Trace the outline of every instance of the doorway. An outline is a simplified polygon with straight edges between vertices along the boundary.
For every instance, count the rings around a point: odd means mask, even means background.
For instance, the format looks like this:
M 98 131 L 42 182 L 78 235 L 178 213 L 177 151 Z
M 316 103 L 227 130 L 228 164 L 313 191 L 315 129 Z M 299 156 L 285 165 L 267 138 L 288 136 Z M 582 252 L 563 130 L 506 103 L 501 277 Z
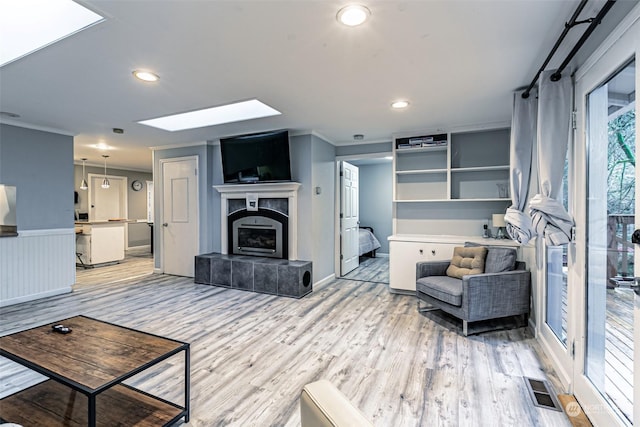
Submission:
M 389 261 L 388 238 L 392 233 L 392 172 L 391 153 L 383 153 L 363 154 L 337 157 L 336 170 L 340 172 L 340 163 L 345 161 L 358 168 L 358 205 L 359 209 L 358 246 L 359 266 L 352 271 L 338 276 L 344 279 L 383 283 L 389 283 Z M 336 190 L 337 195 L 336 202 L 339 207 L 341 202 L 339 184 Z M 339 230 L 339 211 L 336 211 L 336 229 Z M 336 259 L 336 271 L 340 272 L 340 260 Z M 336 241 L 339 242 L 340 235 L 336 235 Z M 339 253 L 339 243 L 335 252 Z M 377 244 L 381 246 L 371 251 Z M 362 237 L 363 244 L 359 245 Z

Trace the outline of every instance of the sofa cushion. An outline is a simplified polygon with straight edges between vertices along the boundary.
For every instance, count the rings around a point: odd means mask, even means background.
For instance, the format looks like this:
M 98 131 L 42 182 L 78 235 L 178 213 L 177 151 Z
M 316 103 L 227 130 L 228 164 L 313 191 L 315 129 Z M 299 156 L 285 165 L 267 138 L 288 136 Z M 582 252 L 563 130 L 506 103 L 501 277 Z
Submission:
M 453 256 L 449 266 L 446 272 L 447 276 L 460 279 L 465 275 L 480 274 L 484 272 L 485 264 L 485 259 L 487 252 L 487 247 L 455 247 Z
M 484 273 L 497 273 L 514 270 L 516 265 L 517 251 L 516 249 L 511 247 L 487 246 L 487 256 L 486 254 Z M 465 242 L 465 247 L 481 247 L 482 245 L 472 242 Z
M 417 279 L 416 286 L 417 291 L 439 300 L 458 307 L 462 305 L 462 281 L 463 280 L 446 276 L 430 276 Z

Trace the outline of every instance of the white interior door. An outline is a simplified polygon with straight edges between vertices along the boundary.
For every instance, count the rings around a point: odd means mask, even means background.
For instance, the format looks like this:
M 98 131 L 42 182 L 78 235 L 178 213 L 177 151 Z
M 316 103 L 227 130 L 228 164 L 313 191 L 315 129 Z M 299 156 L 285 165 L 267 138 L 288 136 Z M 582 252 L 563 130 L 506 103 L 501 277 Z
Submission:
M 340 223 L 341 237 L 341 275 L 345 275 L 359 266 L 359 197 L 358 174 L 358 167 L 344 161 L 341 164 L 341 174 L 340 178 L 341 186 L 341 219 Z
M 640 175 L 635 165 L 638 106 L 635 100 L 635 92 L 640 80 L 637 68 L 637 54 L 640 50 L 640 21 L 637 20 L 588 70 L 577 76 L 576 101 L 578 112 L 578 131 L 584 133 L 579 141 L 582 152 L 581 160 L 586 166 L 584 173 L 586 179 L 585 192 L 580 210 L 584 211 L 584 217 L 576 224 L 583 229 L 579 234 L 579 253 L 583 267 L 578 297 L 571 306 L 576 310 L 577 333 L 575 343 L 574 394 L 595 426 L 640 426 L 640 298 L 633 289 L 640 271 L 637 265 L 639 247 L 631 243 L 631 235 L 634 228 L 638 228 L 634 214 L 640 206 L 640 191 L 636 183 Z
M 167 274 L 194 277 L 194 260 L 199 248 L 198 225 L 197 158 L 188 158 L 161 160 L 162 174 L 162 193 L 163 197 L 161 226 L 163 271 Z

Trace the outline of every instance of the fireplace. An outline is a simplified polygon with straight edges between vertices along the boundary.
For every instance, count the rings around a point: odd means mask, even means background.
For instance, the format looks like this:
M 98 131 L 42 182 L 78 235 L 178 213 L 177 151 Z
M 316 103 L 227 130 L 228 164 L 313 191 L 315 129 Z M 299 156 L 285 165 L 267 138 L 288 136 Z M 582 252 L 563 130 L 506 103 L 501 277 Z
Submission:
M 283 259 L 287 259 L 288 255 L 287 216 L 280 212 L 268 209 L 258 209 L 258 211 L 250 211 L 243 209 L 228 215 L 229 254 L 269 257 Z
M 233 221 L 250 216 L 257 216 L 270 218 L 282 224 L 282 258 L 291 261 L 298 259 L 298 250 L 297 231 L 298 227 L 297 212 L 297 194 L 301 184 L 294 182 L 285 182 L 281 183 L 239 184 L 218 185 L 213 187 L 221 194 L 221 227 L 220 231 L 221 239 L 221 246 L 220 253 L 225 254 L 239 253 L 234 250 L 233 227 Z M 248 211 L 249 206 L 254 209 L 257 204 L 258 210 Z M 255 254 L 259 256 L 266 256 L 263 254 Z M 280 236 L 276 235 L 276 239 Z

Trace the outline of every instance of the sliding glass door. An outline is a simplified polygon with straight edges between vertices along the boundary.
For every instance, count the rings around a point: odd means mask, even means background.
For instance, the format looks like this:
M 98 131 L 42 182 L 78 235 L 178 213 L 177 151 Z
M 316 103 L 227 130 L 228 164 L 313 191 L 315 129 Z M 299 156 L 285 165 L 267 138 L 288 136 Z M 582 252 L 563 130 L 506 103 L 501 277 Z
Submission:
M 578 113 L 577 163 L 583 163 L 576 175 L 585 177 L 584 185 L 576 187 L 585 195 L 577 204 L 580 214 L 575 218 L 579 232 L 576 265 L 584 265 L 577 274 L 580 278 L 576 296 L 576 327 L 573 389 L 576 397 L 589 417 L 595 425 L 640 425 L 639 397 L 640 393 L 640 343 L 640 302 L 634 278 L 640 275 L 640 266 L 636 267 L 640 250 L 631 240 L 632 232 L 639 227 L 634 217 L 640 203 L 640 188 L 635 184 L 639 175 L 636 166 L 636 136 L 638 107 L 634 97 L 639 80 L 635 57 L 640 43 L 640 24 L 637 20 L 618 41 L 583 73 L 578 75 L 576 87 L 576 102 Z

